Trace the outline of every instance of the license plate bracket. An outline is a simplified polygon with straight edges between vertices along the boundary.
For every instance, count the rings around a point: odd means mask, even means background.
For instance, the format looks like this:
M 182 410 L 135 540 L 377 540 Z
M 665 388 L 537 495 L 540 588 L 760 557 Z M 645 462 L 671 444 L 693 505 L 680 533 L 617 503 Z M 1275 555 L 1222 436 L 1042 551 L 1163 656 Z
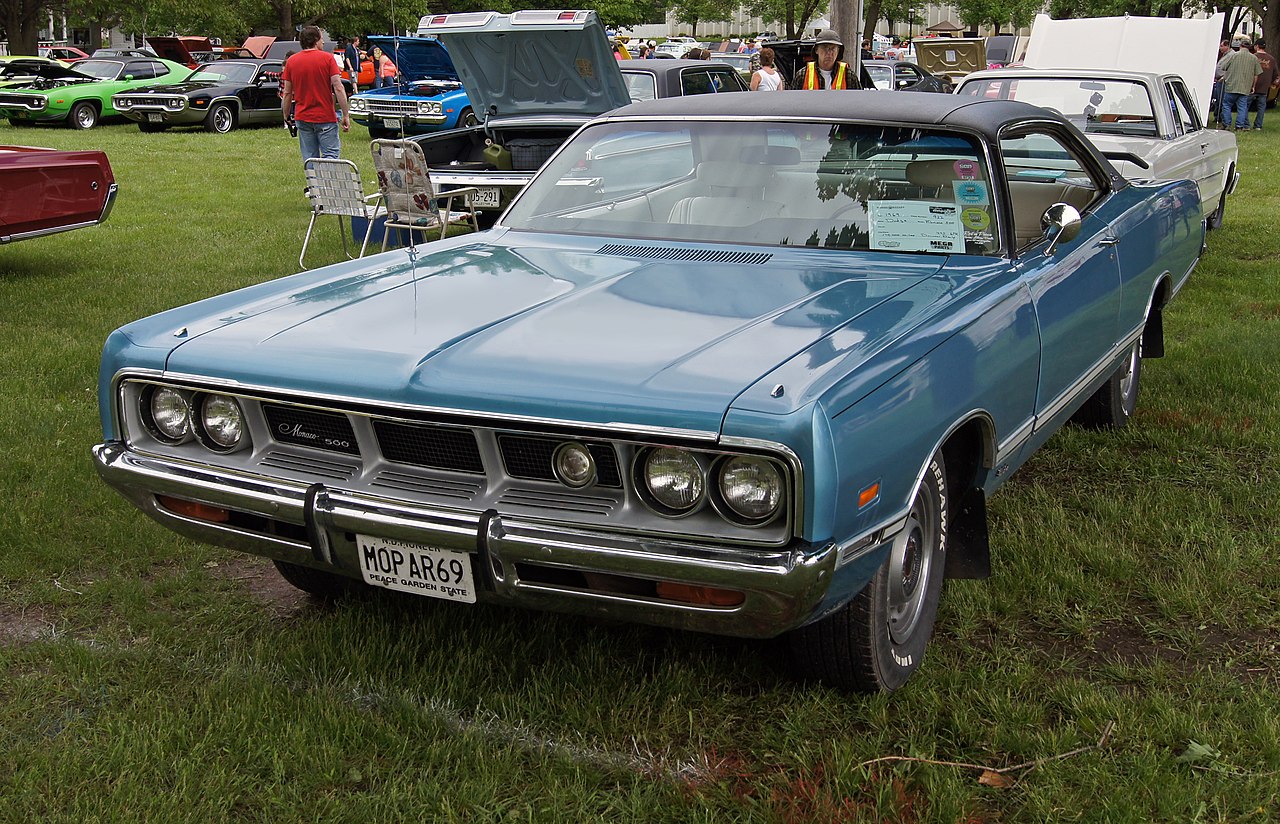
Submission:
M 156 112 L 147 113 L 147 121 L 153 123 L 157 123 L 162 122 L 163 119 L 161 114 Z
M 357 552 L 362 578 L 368 585 L 463 603 L 476 603 L 476 592 L 469 554 L 405 541 L 361 534 L 356 534 Z

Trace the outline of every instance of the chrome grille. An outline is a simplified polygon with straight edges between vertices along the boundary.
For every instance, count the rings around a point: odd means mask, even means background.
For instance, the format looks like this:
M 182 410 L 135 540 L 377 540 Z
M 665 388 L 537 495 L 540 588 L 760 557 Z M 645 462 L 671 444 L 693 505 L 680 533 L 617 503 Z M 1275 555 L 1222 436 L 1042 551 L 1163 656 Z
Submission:
M 367 99 L 368 112 L 372 115 L 385 116 L 408 116 L 418 114 L 417 101 L 391 100 L 381 100 Z
M 483 474 L 484 470 L 474 433 L 465 429 L 403 423 L 378 419 L 374 419 L 373 426 L 382 454 L 390 461 L 420 466 L 478 474 Z
M 20 107 L 32 109 L 44 108 L 39 104 L 45 100 L 37 95 L 4 94 L 0 94 L 0 106 Z

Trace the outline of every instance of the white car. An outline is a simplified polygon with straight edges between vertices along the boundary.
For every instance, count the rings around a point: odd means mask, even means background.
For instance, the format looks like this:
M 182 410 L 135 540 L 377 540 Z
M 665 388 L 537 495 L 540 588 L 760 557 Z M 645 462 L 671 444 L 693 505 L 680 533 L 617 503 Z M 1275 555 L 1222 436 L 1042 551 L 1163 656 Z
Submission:
M 1127 17 L 1058 21 L 1038 16 L 1025 59 L 1043 68 L 1007 68 L 977 72 L 963 78 L 954 93 L 981 98 L 1018 100 L 1054 110 L 1075 124 L 1127 179 L 1192 179 L 1199 185 L 1203 211 L 1210 229 L 1222 225 L 1228 197 L 1238 180 L 1236 135 L 1207 127 L 1206 120 L 1221 13 L 1205 21 Z

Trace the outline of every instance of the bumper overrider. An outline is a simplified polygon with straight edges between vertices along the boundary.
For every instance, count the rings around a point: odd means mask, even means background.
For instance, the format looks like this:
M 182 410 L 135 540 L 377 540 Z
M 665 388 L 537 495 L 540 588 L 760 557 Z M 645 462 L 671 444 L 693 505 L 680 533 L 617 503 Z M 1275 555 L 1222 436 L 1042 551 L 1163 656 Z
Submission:
M 743 637 L 770 638 L 811 619 L 827 594 L 840 554 L 834 545 L 794 541 L 784 547 L 746 551 L 730 547 L 581 529 L 504 514 L 492 509 L 477 513 L 417 505 L 318 484 L 306 485 L 231 472 L 133 451 L 120 442 L 110 441 L 93 447 L 96 468 L 103 479 L 155 520 L 193 539 L 361 580 L 357 533 L 469 553 L 479 602 L 501 603 Z M 653 594 L 653 582 L 742 594 L 736 603 L 694 603 Z M 200 509 L 172 505 L 175 499 L 231 512 L 223 521 L 192 516 Z M 586 585 L 571 582 L 584 577 Z

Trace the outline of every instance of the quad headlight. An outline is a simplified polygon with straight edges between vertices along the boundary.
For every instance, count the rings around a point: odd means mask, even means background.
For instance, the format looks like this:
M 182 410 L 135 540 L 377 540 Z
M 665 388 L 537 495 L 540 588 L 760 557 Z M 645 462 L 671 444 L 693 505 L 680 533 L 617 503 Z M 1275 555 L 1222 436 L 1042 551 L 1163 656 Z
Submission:
M 718 466 L 716 474 L 718 501 L 723 503 L 728 518 L 751 524 L 759 524 L 770 519 L 779 511 L 783 498 L 783 479 L 780 471 L 771 461 L 755 456 L 737 456 L 722 461 Z
M 351 97 L 349 100 L 350 110 L 353 112 L 365 112 L 368 108 L 368 104 L 365 99 L 358 97 Z
M 176 444 L 185 441 L 191 435 L 190 420 L 190 404 L 186 396 L 177 390 L 167 387 L 153 387 L 143 395 L 142 409 L 144 420 L 152 434 L 160 441 L 170 444 Z
M 242 442 L 245 431 L 245 421 L 243 413 L 237 401 L 230 396 L 217 394 L 200 395 L 197 402 L 197 414 L 193 416 L 196 425 L 195 432 L 197 438 L 205 447 L 214 451 L 227 452 L 235 450 Z
M 690 512 L 703 501 L 705 493 L 705 478 L 703 469 L 693 455 L 684 450 L 672 448 L 655 448 L 644 457 L 641 471 L 642 481 L 652 504 L 664 514 L 677 515 Z
M 440 102 L 419 101 L 417 105 L 418 113 L 426 115 L 440 114 L 442 110 Z

